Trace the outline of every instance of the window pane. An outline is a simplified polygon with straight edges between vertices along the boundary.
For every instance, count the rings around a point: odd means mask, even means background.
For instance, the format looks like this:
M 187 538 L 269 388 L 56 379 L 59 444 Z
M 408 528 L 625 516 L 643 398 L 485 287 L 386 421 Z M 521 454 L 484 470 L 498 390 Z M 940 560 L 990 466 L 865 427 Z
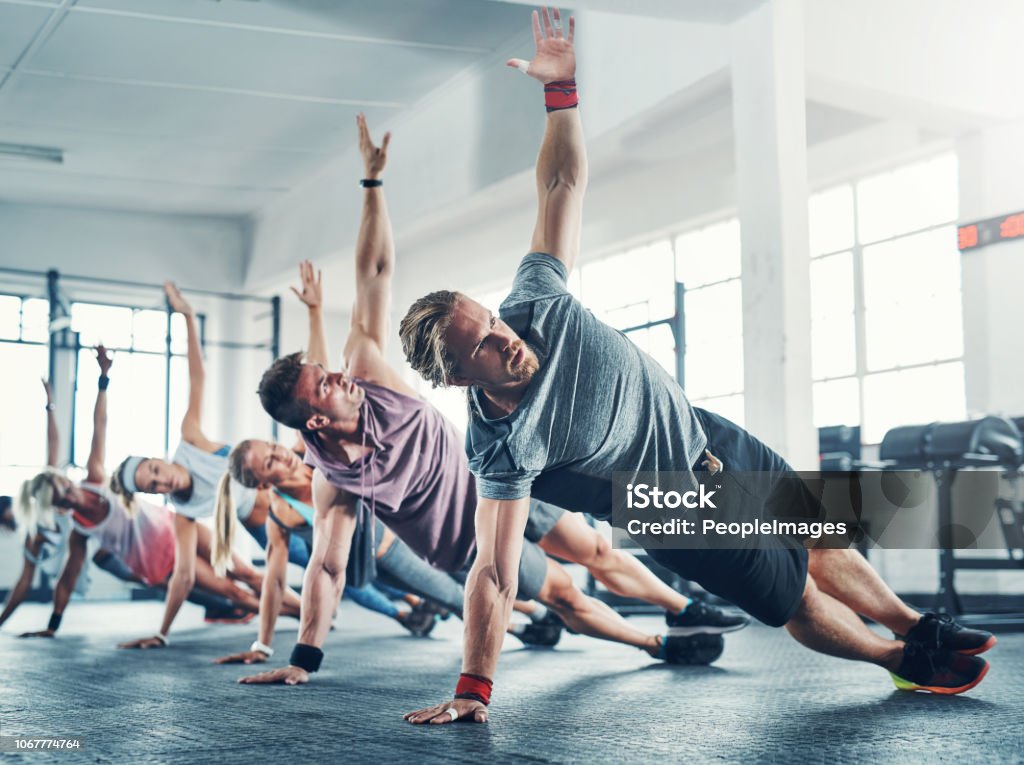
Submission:
M 673 332 L 667 325 L 660 325 L 647 329 L 634 331 L 627 335 L 638 347 L 657 361 L 674 379 L 676 370 L 675 343 Z
M 840 425 L 854 426 L 860 424 L 859 389 L 856 377 L 815 383 L 813 387 L 813 410 L 815 428 Z
M 856 348 L 854 315 L 851 313 L 846 316 L 814 321 L 811 326 L 812 352 L 812 379 L 817 379 L 840 377 L 856 373 Z
M 869 309 L 880 303 L 900 302 L 931 296 L 951 296 L 961 290 L 961 262 L 956 243 L 955 227 L 949 226 L 864 248 L 865 303 Z
M 170 404 L 168 416 L 169 440 L 168 446 L 172 453 L 180 438 L 180 427 L 188 407 L 189 385 L 189 379 L 187 357 L 176 356 L 171 358 L 170 391 Z M 161 451 L 163 446 L 161 440 Z
M 171 329 L 172 345 L 172 353 L 179 354 L 187 353 L 187 329 L 184 317 L 180 314 L 176 313 L 172 315 Z M 198 329 L 199 320 L 198 316 L 196 320 Z
M 102 343 L 109 348 L 130 348 L 131 340 L 132 310 L 127 308 L 83 303 L 74 303 L 71 309 L 72 329 L 80 334 L 80 342 L 82 346 L 92 347 Z
M 49 302 L 44 299 L 33 298 L 25 300 L 22 307 L 22 323 L 23 333 L 22 338 L 27 341 L 48 343 L 49 339 Z
M 681 235 L 675 240 L 676 256 L 676 278 L 690 288 L 738 277 L 741 272 L 741 241 L 740 228 L 738 219 L 731 219 L 727 221 Z
M 742 427 L 745 421 L 744 406 L 744 394 L 736 394 L 730 396 L 718 397 L 691 401 L 692 404 L 724 417 Z
M 3 381 L 4 396 L 0 396 L 0 465 L 30 465 L 33 471 L 46 463 L 46 428 L 45 395 L 40 379 L 48 375 L 48 351 L 46 347 L 24 345 L 12 343 L 0 343 L 0 369 L 5 370 Z M 3 493 L 14 495 L 17 486 L 4 484 Z
M 962 301 L 960 291 L 960 261 L 952 226 L 864 248 L 865 334 L 868 369 L 876 370 L 956 357 L 963 353 Z
M 689 397 L 696 399 L 739 392 L 744 389 L 743 344 L 742 337 L 715 341 L 687 344 L 685 362 L 686 378 L 684 386 Z
M 858 224 L 860 241 L 865 243 L 884 239 L 903 233 L 955 220 L 958 213 L 958 173 L 955 153 L 947 153 L 930 160 L 864 179 L 857 186 Z
M 441 412 L 463 435 L 467 428 L 468 420 L 467 397 L 466 389 L 458 388 L 433 388 L 421 378 L 417 378 L 416 387 L 421 395 Z
M 674 277 L 670 246 L 666 241 L 586 264 L 581 270 L 581 284 L 584 304 L 600 319 L 620 328 L 672 316 L 674 309 Z M 623 309 L 629 309 L 628 314 L 623 313 Z
M 0 338 L 16 340 L 20 338 L 20 322 L 21 298 L 14 296 L 0 295 Z
M 809 249 L 812 257 L 852 247 L 854 243 L 854 215 L 853 188 L 847 184 L 811 195 L 809 199 Z
M 958 362 L 895 372 L 887 372 L 865 376 L 864 382 L 864 443 L 879 443 L 886 432 L 895 426 L 927 423 L 933 421 L 960 421 L 966 418 L 963 363 Z
M 167 313 L 163 311 L 149 310 L 134 311 L 133 320 L 133 347 L 137 350 L 160 352 L 166 352 Z
M 854 282 L 852 253 L 847 252 L 813 260 L 810 265 L 811 305 L 811 320 L 834 318 L 854 313 Z
M 123 352 L 115 355 L 111 373 L 112 382 L 108 396 L 108 421 L 106 455 L 106 467 L 109 472 L 128 455 L 162 456 L 164 452 L 165 361 L 162 357 Z M 92 419 L 97 390 L 98 369 L 92 349 L 83 349 L 79 352 L 75 422 L 75 463 L 85 466 L 90 450 L 93 431 Z
M 707 287 L 685 291 L 684 305 L 687 343 L 709 342 L 717 338 L 735 338 L 742 337 L 742 289 L 740 280 L 736 279 L 731 281 Z

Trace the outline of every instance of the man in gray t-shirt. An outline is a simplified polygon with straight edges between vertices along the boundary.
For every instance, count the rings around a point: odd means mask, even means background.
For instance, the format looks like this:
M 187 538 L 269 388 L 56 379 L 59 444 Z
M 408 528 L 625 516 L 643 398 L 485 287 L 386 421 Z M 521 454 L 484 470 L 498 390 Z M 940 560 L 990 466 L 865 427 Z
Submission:
M 466 585 L 464 662 L 454 699 L 405 715 L 412 723 L 446 723 L 461 718 L 484 722 L 504 632 L 515 595 L 515 577 L 531 495 L 572 510 L 610 513 L 612 472 L 692 471 L 706 446 L 707 467 L 785 475 L 792 471 L 782 458 L 748 433 L 723 418 L 691 407 L 678 384 L 620 333 L 597 320 L 568 293 L 565 280 L 578 255 L 583 196 L 587 181 L 587 163 L 576 97 L 572 22 L 565 35 L 556 11 L 552 21 L 545 10 L 543 27 L 534 13 L 535 59 L 510 63 L 546 85 L 547 127 L 537 163 L 538 215 L 529 253 L 521 263 L 510 295 L 496 316 L 459 292 L 437 291 L 413 303 L 401 324 L 403 350 L 414 369 L 435 385 L 468 387 L 473 415 L 467 436 L 467 453 L 479 483 L 476 522 L 478 557 Z M 950 694 L 967 691 L 983 679 L 988 663 L 974 655 L 994 644 L 992 635 L 919 614 L 901 602 L 856 550 L 808 550 L 797 545 L 736 550 L 650 550 L 658 562 L 775 626 L 785 626 L 794 637 L 812 649 L 843 658 L 872 662 L 892 672 L 898 688 Z M 869 630 L 856 614 L 874 619 L 906 640 L 887 640 Z
M 522 260 L 510 294 L 500 307 L 500 320 L 519 336 L 528 339 L 528 347 L 536 356 L 538 367 L 513 413 L 502 417 L 489 417 L 486 395 L 479 386 L 469 389 L 474 413 L 467 432 L 467 450 L 481 496 L 508 501 L 532 495 L 562 507 L 605 517 L 612 515 L 610 481 L 613 471 L 685 470 L 697 463 L 707 441 L 685 394 L 661 366 L 622 334 L 597 319 L 567 292 L 567 265 L 553 256 L 534 252 Z

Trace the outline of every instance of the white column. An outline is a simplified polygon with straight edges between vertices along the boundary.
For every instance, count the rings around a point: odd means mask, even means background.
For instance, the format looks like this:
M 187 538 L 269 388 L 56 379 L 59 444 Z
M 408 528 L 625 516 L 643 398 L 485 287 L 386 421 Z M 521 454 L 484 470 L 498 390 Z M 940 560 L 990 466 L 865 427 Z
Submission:
M 813 427 L 810 351 L 810 307 L 808 245 L 806 127 L 803 7 L 799 0 L 771 0 L 735 23 L 732 29 L 732 77 L 737 196 L 742 239 L 745 411 L 747 428 L 790 461 L 798 469 L 817 469 L 817 438 Z
M 1024 342 L 1021 338 L 1021 328 L 1024 324 L 1024 298 L 1021 286 L 1024 282 L 1024 238 L 965 252 L 961 255 L 964 332 L 964 354 L 967 407 L 970 414 L 999 413 L 1017 417 L 1024 415 L 1024 389 L 1019 382 L 1024 376 Z M 1024 134 L 1024 122 L 992 128 L 964 137 L 957 144 L 959 165 L 960 221 L 964 223 L 996 217 L 1024 210 L 1024 192 L 1020 179 L 1024 169 L 1024 154 L 1019 150 Z

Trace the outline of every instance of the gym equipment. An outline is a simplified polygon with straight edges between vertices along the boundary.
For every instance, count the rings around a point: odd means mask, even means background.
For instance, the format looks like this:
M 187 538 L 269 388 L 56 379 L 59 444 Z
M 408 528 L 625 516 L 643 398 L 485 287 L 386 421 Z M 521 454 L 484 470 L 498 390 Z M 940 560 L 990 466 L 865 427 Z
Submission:
M 1018 424 L 1006 418 L 987 416 L 976 420 L 953 423 L 935 423 L 894 428 L 887 432 L 880 446 L 879 456 L 890 469 L 920 469 L 932 472 L 938 490 L 939 556 L 940 580 L 937 594 L 939 609 L 970 625 L 989 628 L 1024 627 L 1024 613 L 967 614 L 955 585 L 955 575 L 958 570 L 1024 570 L 1024 502 L 1020 502 L 1019 481 L 1021 468 L 1024 463 L 1024 445 Z M 953 526 L 952 486 L 961 470 L 1000 470 L 1016 491 L 1017 500 L 996 499 L 996 507 L 1009 554 L 1008 558 L 963 558 L 957 556 L 952 542 Z

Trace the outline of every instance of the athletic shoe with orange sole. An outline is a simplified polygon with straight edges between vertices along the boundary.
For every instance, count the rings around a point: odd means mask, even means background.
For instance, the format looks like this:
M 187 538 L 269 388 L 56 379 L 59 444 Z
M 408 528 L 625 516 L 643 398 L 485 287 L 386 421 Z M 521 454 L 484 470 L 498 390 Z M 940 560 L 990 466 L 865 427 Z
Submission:
M 890 673 L 897 689 L 907 691 L 925 691 L 942 695 L 953 695 L 963 693 L 977 686 L 984 678 L 989 668 L 988 662 L 980 657 L 948 650 L 933 650 L 917 642 L 908 642 L 904 648 L 904 658 L 898 670 Z
M 223 609 L 215 608 L 207 608 L 204 618 L 204 622 L 208 624 L 247 624 L 255 618 L 257 613 L 240 608 Z
M 954 620 L 947 614 L 939 614 L 932 612 L 925 612 L 919 622 L 905 635 L 899 638 L 911 642 L 919 642 L 931 649 L 954 651 L 969 655 L 976 655 L 990 650 L 998 641 L 991 632 L 965 627 Z

